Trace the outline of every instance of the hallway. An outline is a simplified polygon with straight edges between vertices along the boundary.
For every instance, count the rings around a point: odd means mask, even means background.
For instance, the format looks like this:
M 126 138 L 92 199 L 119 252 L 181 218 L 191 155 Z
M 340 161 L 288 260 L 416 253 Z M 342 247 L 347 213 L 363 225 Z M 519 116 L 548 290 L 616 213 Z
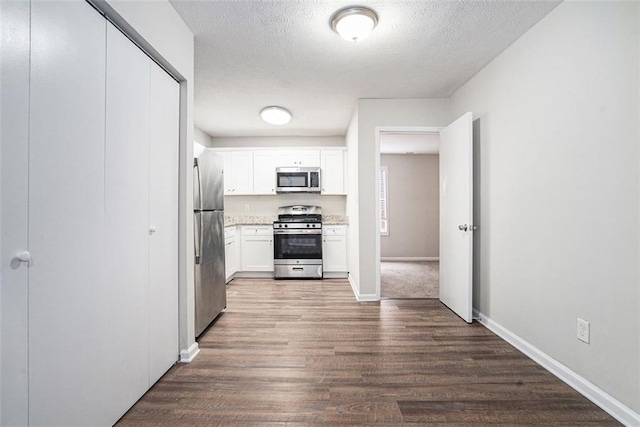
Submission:
M 379 303 L 357 303 L 346 280 L 290 281 L 235 279 L 228 285 L 228 309 L 199 341 L 201 352 L 192 364 L 177 364 L 118 422 L 122 426 L 161 425 L 183 426 L 227 424 L 281 425 L 288 422 L 297 425 L 400 425 L 412 423 L 450 423 L 532 425 L 619 425 L 610 416 L 479 324 L 467 325 L 437 300 L 384 300 Z

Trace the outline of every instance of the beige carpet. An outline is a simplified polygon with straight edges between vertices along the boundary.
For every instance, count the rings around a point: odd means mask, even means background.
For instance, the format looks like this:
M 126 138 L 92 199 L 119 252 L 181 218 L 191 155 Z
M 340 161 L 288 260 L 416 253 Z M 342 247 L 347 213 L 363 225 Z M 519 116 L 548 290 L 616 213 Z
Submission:
M 424 262 L 381 262 L 381 298 L 438 298 L 439 288 L 439 261 L 426 261 Z

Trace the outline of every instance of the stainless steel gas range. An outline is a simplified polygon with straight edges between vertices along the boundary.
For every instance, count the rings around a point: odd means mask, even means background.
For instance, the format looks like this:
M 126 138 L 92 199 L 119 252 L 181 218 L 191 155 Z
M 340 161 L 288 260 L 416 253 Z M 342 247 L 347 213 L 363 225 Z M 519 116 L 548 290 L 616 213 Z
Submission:
M 274 222 L 274 275 L 275 279 L 296 278 L 318 279 L 323 277 L 322 264 L 322 222 L 321 207 L 298 205 L 278 208 L 278 220 Z

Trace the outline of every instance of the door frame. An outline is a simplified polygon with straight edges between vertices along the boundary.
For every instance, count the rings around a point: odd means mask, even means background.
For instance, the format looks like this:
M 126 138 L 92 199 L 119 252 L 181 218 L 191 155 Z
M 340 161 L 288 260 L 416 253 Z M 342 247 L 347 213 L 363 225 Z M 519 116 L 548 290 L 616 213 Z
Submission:
M 375 267 L 374 272 L 375 290 L 375 300 L 378 301 L 381 299 L 381 262 L 380 258 L 381 250 L 380 246 L 381 240 L 379 229 L 380 213 L 380 191 L 379 178 L 381 169 L 380 160 L 380 135 L 387 132 L 400 133 L 439 134 L 441 130 L 446 126 L 375 126 L 375 159 L 374 166 L 376 179 L 375 190 L 376 225 L 375 240 Z

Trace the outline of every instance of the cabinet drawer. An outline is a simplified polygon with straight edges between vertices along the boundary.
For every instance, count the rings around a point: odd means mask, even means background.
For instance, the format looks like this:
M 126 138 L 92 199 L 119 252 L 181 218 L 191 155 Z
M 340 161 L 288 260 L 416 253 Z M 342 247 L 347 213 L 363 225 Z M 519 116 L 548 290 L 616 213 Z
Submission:
M 328 236 L 334 235 L 335 236 L 345 236 L 346 234 L 346 226 L 323 226 L 323 235 Z
M 236 227 L 234 226 L 227 226 L 224 231 L 225 239 L 236 236 Z
M 264 226 L 241 226 L 241 232 L 243 236 L 260 235 L 273 235 L 273 225 L 266 225 Z

